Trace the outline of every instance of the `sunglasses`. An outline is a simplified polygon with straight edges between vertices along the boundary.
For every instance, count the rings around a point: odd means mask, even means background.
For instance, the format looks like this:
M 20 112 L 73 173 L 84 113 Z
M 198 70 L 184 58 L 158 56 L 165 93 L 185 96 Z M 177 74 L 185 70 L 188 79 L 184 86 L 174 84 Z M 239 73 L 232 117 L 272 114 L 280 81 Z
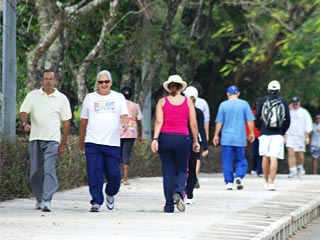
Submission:
M 105 80 L 101 81 L 98 81 L 99 84 L 103 84 L 103 83 L 107 84 L 111 82 L 111 80 Z

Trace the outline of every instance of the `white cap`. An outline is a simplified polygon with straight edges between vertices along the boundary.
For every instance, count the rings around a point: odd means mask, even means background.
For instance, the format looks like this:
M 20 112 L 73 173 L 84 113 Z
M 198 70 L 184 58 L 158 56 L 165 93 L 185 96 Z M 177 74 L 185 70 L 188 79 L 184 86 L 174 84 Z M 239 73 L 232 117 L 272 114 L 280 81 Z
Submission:
M 281 86 L 280 88 L 280 83 L 276 80 L 272 80 L 268 85 L 268 90 L 280 90 Z
M 198 96 L 198 91 L 195 87 L 191 86 L 188 86 L 190 87 L 187 87 L 183 93 L 185 96 L 185 97 L 189 97 L 188 98 L 192 96 L 196 99 Z

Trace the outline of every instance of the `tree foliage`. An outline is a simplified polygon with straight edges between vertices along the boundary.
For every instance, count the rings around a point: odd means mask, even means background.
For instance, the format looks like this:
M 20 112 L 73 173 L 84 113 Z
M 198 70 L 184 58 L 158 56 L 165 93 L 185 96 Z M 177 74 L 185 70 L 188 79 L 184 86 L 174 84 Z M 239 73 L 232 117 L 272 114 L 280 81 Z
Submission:
M 320 107 L 319 90 L 319 54 L 320 42 L 319 0 L 288 0 L 284 1 L 268 0 L 191 0 L 187 1 L 179 0 L 94 0 L 88 1 L 74 0 L 70 1 L 40 0 L 33 1 L 21 0 L 17 4 L 18 51 L 17 55 L 18 69 L 18 105 L 28 90 L 38 86 L 39 74 L 44 68 L 53 68 L 60 75 L 58 87 L 69 96 L 76 114 L 86 93 L 94 90 L 95 76 L 100 69 L 109 69 L 113 75 L 114 87 L 118 91 L 123 85 L 131 85 L 135 90 L 134 100 L 143 104 L 150 89 L 155 99 L 162 94 L 161 84 L 171 74 L 179 74 L 188 82 L 199 81 L 204 89 L 202 96 L 208 100 L 213 120 L 218 105 L 225 97 L 225 88 L 232 83 L 240 86 L 241 96 L 251 102 L 265 94 L 267 82 L 277 78 L 282 84 L 282 94 L 288 98 L 297 94 L 304 103 L 315 108 Z M 147 66 L 146 74 L 143 78 L 143 66 Z

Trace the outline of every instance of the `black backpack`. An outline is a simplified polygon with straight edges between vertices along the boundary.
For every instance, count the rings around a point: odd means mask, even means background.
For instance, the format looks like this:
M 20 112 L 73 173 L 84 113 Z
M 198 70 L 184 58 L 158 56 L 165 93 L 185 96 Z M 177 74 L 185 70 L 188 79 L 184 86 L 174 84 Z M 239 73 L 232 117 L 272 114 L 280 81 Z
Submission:
M 281 98 L 280 97 L 273 99 L 267 98 L 264 102 L 262 108 L 261 115 L 267 129 L 277 129 L 281 128 L 286 116 L 285 115 L 285 106 Z

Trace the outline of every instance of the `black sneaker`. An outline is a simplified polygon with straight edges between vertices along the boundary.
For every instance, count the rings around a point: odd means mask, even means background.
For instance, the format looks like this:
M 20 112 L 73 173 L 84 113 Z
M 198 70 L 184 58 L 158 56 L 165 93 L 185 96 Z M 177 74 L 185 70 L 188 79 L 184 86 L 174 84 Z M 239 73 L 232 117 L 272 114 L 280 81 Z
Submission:
M 178 205 L 177 206 L 177 208 L 180 212 L 184 212 L 185 210 L 185 206 L 184 202 L 179 193 L 175 193 L 173 196 L 174 204 Z
M 165 205 L 163 209 L 164 212 L 169 213 L 173 213 L 174 211 L 174 205 Z

